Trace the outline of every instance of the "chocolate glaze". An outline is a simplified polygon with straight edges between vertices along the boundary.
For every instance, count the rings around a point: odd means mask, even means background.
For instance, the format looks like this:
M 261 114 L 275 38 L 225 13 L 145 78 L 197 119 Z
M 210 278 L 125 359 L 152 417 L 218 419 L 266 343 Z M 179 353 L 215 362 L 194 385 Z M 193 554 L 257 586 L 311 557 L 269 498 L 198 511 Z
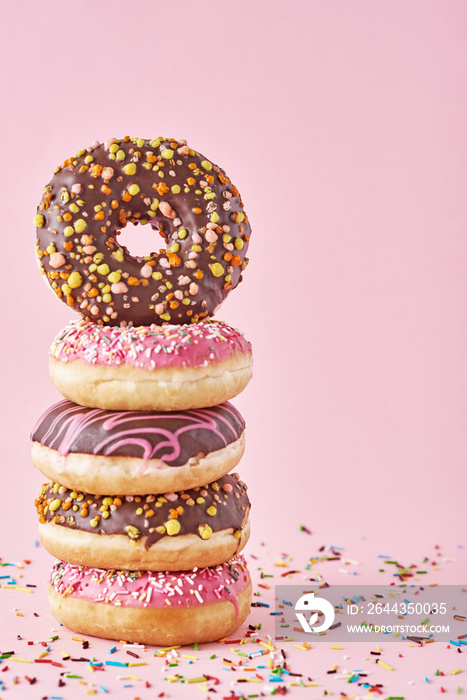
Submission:
M 227 475 L 208 485 L 175 493 L 160 495 L 111 497 L 82 494 L 51 482 L 43 485 L 35 505 L 41 522 L 53 522 L 61 526 L 102 535 L 123 534 L 134 540 L 145 538 L 144 547 L 148 549 L 174 528 L 174 536 L 196 534 L 203 539 L 209 539 L 213 533 L 232 528 L 239 540 L 250 506 L 246 485 L 235 474 Z
M 126 137 L 96 144 L 68 159 L 59 167 L 43 194 L 35 219 L 37 230 L 37 250 L 41 271 L 59 298 L 84 316 L 100 324 L 117 325 L 141 325 L 196 322 L 213 314 L 231 290 L 237 286 L 247 262 L 246 254 L 251 231 L 240 195 L 222 169 L 182 142 L 160 138 L 149 140 Z M 148 223 L 164 238 L 168 247 L 144 257 L 134 257 L 118 241 L 118 233 L 128 223 Z M 161 240 L 156 233 L 154 251 Z
M 67 400 L 63 400 L 49 408 L 38 421 L 30 436 L 32 440 L 57 451 L 64 456 L 70 453 L 80 453 L 106 456 L 133 457 L 146 460 L 159 459 L 167 466 L 178 467 L 186 464 L 192 458 L 203 456 L 223 448 L 237 440 L 243 433 L 245 426 L 243 418 L 233 405 L 227 402 L 213 407 L 176 412 L 128 411 L 111 411 L 80 406 Z

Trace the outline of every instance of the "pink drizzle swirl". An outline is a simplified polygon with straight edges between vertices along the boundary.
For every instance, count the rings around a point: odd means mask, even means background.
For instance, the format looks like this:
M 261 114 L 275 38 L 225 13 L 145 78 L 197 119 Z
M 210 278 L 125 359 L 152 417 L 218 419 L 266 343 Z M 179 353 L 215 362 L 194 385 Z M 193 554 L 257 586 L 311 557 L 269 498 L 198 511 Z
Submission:
M 57 451 L 61 456 L 67 456 L 70 452 L 108 456 L 137 457 L 146 460 L 157 459 L 171 466 L 180 466 L 187 463 L 189 459 L 221 449 L 236 441 L 243 433 L 245 425 L 241 414 L 228 402 L 207 408 L 168 413 L 151 411 L 113 411 L 83 407 L 65 399 L 52 406 L 42 415 L 32 432 L 31 439 Z

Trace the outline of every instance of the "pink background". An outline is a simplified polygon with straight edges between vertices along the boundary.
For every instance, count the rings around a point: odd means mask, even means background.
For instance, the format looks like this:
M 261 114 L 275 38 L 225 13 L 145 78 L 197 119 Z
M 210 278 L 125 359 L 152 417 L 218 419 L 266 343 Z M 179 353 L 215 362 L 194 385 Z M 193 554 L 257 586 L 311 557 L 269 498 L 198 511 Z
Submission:
M 462 540 L 465 529 L 466 388 L 467 58 L 467 3 L 399 0 L 276 2 L 113 2 L 9 4 L 3 11 L 1 44 L 3 50 L 1 180 L 3 223 L 2 246 L 2 428 L 1 553 L 4 558 L 27 556 L 36 538 L 35 496 L 41 480 L 29 460 L 29 433 L 38 415 L 59 396 L 48 379 L 47 354 L 50 341 L 71 315 L 43 283 L 36 268 L 32 219 L 43 188 L 58 163 L 93 140 L 125 135 L 181 137 L 225 168 L 239 187 L 254 229 L 244 282 L 229 298 L 218 316 L 242 329 L 254 345 L 255 371 L 253 382 L 236 402 L 248 422 L 248 448 L 239 472 L 251 487 L 253 547 L 264 538 L 277 551 L 309 546 L 297 530 L 303 522 L 323 541 L 344 546 L 365 536 L 372 550 L 416 558 L 438 541 L 453 550 Z

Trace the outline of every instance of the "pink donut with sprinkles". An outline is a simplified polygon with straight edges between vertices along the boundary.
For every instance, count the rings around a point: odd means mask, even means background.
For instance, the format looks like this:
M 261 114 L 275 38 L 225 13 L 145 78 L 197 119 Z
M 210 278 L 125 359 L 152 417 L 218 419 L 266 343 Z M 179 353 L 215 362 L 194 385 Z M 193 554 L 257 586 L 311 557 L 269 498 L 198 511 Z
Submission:
M 244 622 L 248 614 L 252 598 L 251 578 L 244 558 L 240 555 L 218 566 L 177 572 L 121 571 L 90 568 L 56 561 L 51 570 L 49 589 L 49 600 L 52 612 L 58 621 L 75 632 L 82 634 L 154 645 L 182 645 L 215 641 L 228 636 Z
M 53 178 L 45 188 L 34 221 L 37 231 L 37 253 L 41 272 L 59 298 L 85 317 L 100 324 L 119 325 L 144 325 L 170 323 L 187 324 L 212 316 L 230 291 L 237 286 L 248 261 L 246 256 L 251 230 L 239 192 L 222 169 L 182 141 L 160 138 L 149 140 L 126 137 L 122 139 L 113 138 L 79 151 L 55 170 Z M 166 248 L 142 257 L 134 257 L 118 241 L 118 234 L 128 223 L 150 224 L 164 239 Z
M 53 383 L 64 396 L 75 403 L 92 408 L 123 410 L 146 410 L 169 411 L 208 407 L 225 402 L 240 393 L 248 383 L 252 374 L 252 362 L 251 345 L 239 331 L 221 322 L 208 320 L 197 324 L 129 327 L 106 326 L 82 320 L 63 328 L 54 340 L 50 349 L 50 373 Z

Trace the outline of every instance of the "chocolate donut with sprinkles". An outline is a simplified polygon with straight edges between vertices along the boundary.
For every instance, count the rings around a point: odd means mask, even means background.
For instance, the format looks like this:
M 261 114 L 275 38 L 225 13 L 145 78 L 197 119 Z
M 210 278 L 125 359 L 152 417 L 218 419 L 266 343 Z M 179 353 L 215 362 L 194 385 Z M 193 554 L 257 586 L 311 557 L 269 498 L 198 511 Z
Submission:
M 240 414 L 230 402 L 206 408 L 179 412 L 110 411 L 86 408 L 65 400 L 53 405 L 41 416 L 32 432 L 32 462 L 46 477 L 69 488 L 96 494 L 133 495 L 163 493 L 198 487 L 221 477 L 234 468 L 243 455 L 245 442 L 245 422 Z
M 103 326 L 82 319 L 61 330 L 50 347 L 49 369 L 52 381 L 65 397 L 84 406 L 121 410 L 147 410 L 170 411 L 197 408 L 215 405 L 231 399 L 244 389 L 252 376 L 252 360 L 251 345 L 239 331 L 221 322 L 210 320 L 190 325 L 138 326 L 127 328 Z
M 35 505 L 39 516 L 39 533 L 42 544 L 54 556 L 69 563 L 105 568 L 160 571 L 181 570 L 218 565 L 241 551 L 248 541 L 250 502 L 247 495 L 247 487 L 235 474 L 224 476 L 210 484 L 193 489 L 156 495 L 128 496 L 95 496 L 70 489 L 53 482 L 43 485 Z
M 68 564 L 58 561 L 52 566 L 48 591 L 51 610 L 57 620 L 77 633 L 112 639 L 155 645 L 183 645 L 215 641 L 227 637 L 244 622 L 248 614 L 252 598 L 252 582 L 245 560 L 241 555 L 215 567 L 195 568 L 190 571 L 164 572 L 107 570 Z
M 180 140 L 161 138 L 148 140 L 126 137 L 122 139 L 113 138 L 77 152 L 54 171 L 54 176 L 45 189 L 34 219 L 37 230 L 37 254 L 41 271 L 59 298 L 82 315 L 99 324 L 118 325 L 187 324 L 212 316 L 230 291 L 238 285 L 248 261 L 246 255 L 251 229 L 239 192 L 221 168 Z M 128 224 L 150 224 L 165 240 L 166 248 L 142 257 L 134 257 L 118 241 L 119 232 Z

